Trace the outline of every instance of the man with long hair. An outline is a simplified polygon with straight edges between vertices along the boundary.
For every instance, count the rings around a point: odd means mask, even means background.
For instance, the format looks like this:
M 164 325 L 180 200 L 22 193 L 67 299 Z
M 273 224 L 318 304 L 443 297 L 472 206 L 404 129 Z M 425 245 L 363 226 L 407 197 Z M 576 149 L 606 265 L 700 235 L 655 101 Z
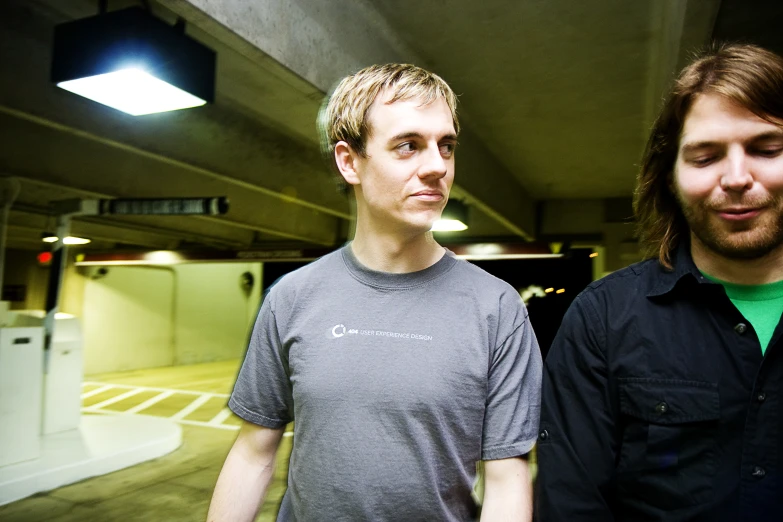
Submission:
M 356 201 L 356 235 L 350 244 L 280 279 L 264 300 L 229 406 L 245 422 L 219 476 L 209 513 L 209 521 L 252 521 L 270 480 L 275 454 L 285 426 L 296 419 L 287 490 L 278 515 L 278 521 L 475 521 L 479 509 L 473 495 L 477 462 L 484 461 L 485 478 L 481 521 L 531 520 L 532 496 L 526 457 L 537 439 L 542 361 L 524 306 L 514 288 L 452 255 L 434 241 L 430 229 L 443 210 L 453 183 L 458 126 L 455 94 L 440 77 L 410 64 L 372 66 L 342 80 L 331 96 L 322 119 L 329 155 Z
M 540 521 L 757 521 L 783 521 L 783 182 L 783 58 L 753 45 L 724 45 L 703 54 L 681 72 L 653 128 L 638 179 L 635 202 L 640 239 L 649 258 L 592 284 L 571 305 L 546 361 L 538 452 L 537 514 Z

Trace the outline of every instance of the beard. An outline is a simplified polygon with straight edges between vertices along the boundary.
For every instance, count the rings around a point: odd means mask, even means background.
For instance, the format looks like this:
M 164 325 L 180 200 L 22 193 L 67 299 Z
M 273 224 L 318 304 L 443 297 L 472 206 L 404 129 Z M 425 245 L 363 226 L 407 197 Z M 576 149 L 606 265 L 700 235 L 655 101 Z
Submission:
M 749 260 L 762 258 L 783 245 L 783 199 L 779 197 L 771 197 L 765 200 L 745 200 L 738 203 L 753 208 L 765 207 L 762 213 L 756 217 L 748 220 L 734 222 L 721 219 L 717 214 L 717 209 L 724 208 L 730 203 L 738 202 L 719 202 L 704 201 L 693 204 L 687 203 L 677 191 L 676 196 L 690 230 L 696 238 L 710 250 L 728 259 Z

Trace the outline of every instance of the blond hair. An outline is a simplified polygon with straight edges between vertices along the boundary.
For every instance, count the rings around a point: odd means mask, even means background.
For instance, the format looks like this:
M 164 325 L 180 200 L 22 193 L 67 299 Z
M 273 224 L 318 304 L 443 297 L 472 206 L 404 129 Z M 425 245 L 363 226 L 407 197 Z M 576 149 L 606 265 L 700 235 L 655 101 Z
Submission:
M 645 151 L 634 197 L 634 208 L 638 226 L 638 231 L 645 257 L 658 259 L 663 267 L 672 268 L 672 252 L 688 236 L 689 230 L 681 208 L 672 190 L 673 173 L 679 147 L 679 142 L 686 117 L 696 97 L 701 94 L 718 94 L 729 99 L 762 118 L 778 125 L 783 121 L 783 59 L 774 53 L 753 45 L 730 44 L 718 46 L 706 52 L 683 70 L 672 86 L 672 90 L 654 125 Z
M 324 152 L 333 161 L 334 148 L 338 142 L 344 141 L 355 151 L 362 156 L 366 156 L 366 147 L 367 139 L 372 132 L 367 116 L 370 108 L 381 91 L 386 91 L 391 95 L 385 103 L 390 104 L 400 100 L 419 100 L 423 106 L 442 98 L 446 101 L 452 115 L 455 132 L 459 132 L 456 95 L 444 80 L 438 76 L 421 68 L 410 64 L 386 64 L 367 67 L 341 80 L 330 97 L 320 119 Z

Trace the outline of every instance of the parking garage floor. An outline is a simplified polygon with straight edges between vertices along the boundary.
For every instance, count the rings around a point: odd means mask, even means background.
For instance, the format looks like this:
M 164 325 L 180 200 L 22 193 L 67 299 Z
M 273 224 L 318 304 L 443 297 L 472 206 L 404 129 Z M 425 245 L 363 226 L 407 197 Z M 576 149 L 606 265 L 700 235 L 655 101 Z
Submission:
M 73 484 L 0 507 L 0 519 L 5 522 L 40 521 L 62 522 L 115 520 L 134 521 L 164 520 L 173 522 L 205 520 L 213 488 L 225 457 L 236 436 L 240 421 L 225 407 L 240 361 L 232 361 L 87 376 L 82 389 L 83 413 L 87 415 L 149 415 L 169 418 L 181 423 L 183 430 L 183 445 L 164 457 L 113 473 Z M 288 458 L 292 439 L 287 435 L 283 440 L 278 466 L 266 501 L 256 521 L 273 521 L 285 488 Z

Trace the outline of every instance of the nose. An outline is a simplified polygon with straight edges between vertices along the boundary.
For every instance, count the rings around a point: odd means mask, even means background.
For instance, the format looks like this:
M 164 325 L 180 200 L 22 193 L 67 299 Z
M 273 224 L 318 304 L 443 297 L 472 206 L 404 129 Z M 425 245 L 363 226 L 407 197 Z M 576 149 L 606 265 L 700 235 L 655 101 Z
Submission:
M 725 169 L 721 177 L 720 182 L 722 190 L 731 191 L 742 192 L 750 189 L 754 181 L 750 168 L 746 152 L 743 150 L 734 150 L 729 152 Z
M 439 179 L 444 177 L 448 172 L 449 165 L 447 160 L 443 157 L 440 151 L 440 147 L 437 143 L 428 145 L 425 152 L 421 155 L 422 159 L 422 163 L 419 169 L 418 176 L 422 179 Z

